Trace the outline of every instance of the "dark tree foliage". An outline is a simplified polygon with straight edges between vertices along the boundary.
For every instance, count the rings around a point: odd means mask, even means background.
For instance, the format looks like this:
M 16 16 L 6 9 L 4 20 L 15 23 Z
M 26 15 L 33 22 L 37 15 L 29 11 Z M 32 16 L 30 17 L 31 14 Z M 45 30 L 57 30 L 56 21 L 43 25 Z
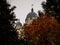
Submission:
M 39 10 L 38 9 L 38 15 L 40 16 L 45 14 Z
M 46 0 L 46 2 L 43 2 L 42 5 L 45 11 L 46 12 L 50 14 L 50 16 L 55 16 L 58 20 L 60 23 L 60 0 Z
M 17 45 L 17 41 L 18 42 L 16 30 L 14 29 L 13 25 L 16 19 L 15 18 L 13 10 L 14 10 L 15 6 L 10 9 L 9 7 L 11 6 L 7 3 L 7 0 L 0 0 L 0 45 Z

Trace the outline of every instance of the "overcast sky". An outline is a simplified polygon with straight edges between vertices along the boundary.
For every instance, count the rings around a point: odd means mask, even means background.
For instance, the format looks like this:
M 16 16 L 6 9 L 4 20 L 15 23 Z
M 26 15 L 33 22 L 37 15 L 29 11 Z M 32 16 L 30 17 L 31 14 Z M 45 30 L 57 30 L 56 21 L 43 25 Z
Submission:
M 8 1 L 11 5 L 12 6 L 16 6 L 16 9 L 14 11 L 16 15 L 16 18 L 20 19 L 20 22 L 23 24 L 25 21 L 25 19 L 27 15 L 31 10 L 32 6 L 33 3 L 34 6 L 33 7 L 35 12 L 37 13 L 38 9 L 39 10 L 43 11 L 43 9 L 41 5 L 42 1 L 46 1 L 44 0 L 8 0 Z

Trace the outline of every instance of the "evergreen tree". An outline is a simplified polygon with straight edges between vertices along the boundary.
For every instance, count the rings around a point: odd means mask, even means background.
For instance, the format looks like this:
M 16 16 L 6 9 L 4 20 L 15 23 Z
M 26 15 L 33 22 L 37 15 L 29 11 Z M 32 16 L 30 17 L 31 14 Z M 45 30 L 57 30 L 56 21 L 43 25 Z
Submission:
M 50 16 L 55 16 L 58 20 L 60 22 L 59 18 L 60 20 L 60 0 L 46 0 L 46 2 L 43 2 L 42 5 L 45 11 L 46 12 L 50 14 Z
M 7 3 L 7 0 L 0 0 L 0 45 L 17 45 L 17 40 L 18 42 L 16 30 L 14 29 L 13 24 L 14 24 L 16 19 L 15 18 L 14 12 L 13 11 L 15 7 L 15 6 L 10 9 L 9 7 L 11 6 Z

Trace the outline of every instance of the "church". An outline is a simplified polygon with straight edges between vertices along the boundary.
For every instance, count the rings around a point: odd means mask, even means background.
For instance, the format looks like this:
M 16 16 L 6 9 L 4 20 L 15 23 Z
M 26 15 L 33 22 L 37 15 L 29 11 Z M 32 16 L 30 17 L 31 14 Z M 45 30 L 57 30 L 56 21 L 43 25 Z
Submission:
M 26 19 L 25 20 L 25 24 L 28 25 L 32 23 L 32 21 L 38 18 L 38 15 L 35 13 L 33 8 L 32 7 L 31 12 L 28 13 Z
M 28 25 L 32 23 L 32 21 L 37 19 L 38 17 L 39 16 L 35 13 L 33 8 L 31 8 L 31 12 L 28 13 L 25 20 L 25 24 Z M 20 23 L 20 19 L 19 18 L 16 24 L 16 29 L 18 33 L 18 39 L 23 38 L 24 38 L 24 31 L 21 21 Z

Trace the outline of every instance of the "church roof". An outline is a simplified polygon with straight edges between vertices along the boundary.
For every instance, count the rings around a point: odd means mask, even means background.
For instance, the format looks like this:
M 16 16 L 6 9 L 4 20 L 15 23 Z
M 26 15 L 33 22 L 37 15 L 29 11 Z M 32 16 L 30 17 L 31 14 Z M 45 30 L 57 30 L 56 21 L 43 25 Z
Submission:
M 28 18 L 32 19 L 32 17 L 37 18 L 37 15 L 34 11 L 32 7 L 30 14 L 29 12 L 26 18 L 27 21 Z

